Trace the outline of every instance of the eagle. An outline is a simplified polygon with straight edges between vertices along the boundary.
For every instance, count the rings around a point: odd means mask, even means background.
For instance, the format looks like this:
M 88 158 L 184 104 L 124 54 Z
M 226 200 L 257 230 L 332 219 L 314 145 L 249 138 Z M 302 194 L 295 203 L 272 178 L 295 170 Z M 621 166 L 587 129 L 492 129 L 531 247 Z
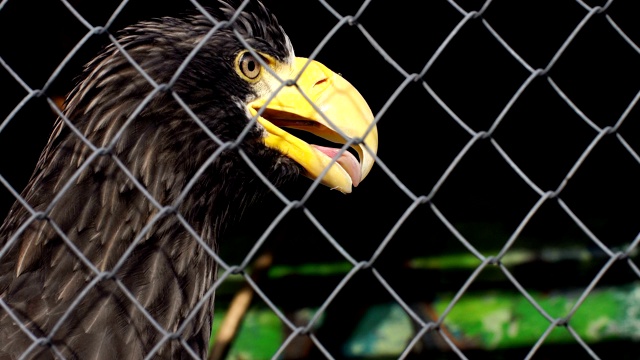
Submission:
M 264 195 L 303 176 L 342 193 L 350 193 L 372 170 L 378 146 L 377 123 L 365 99 L 347 80 L 316 60 L 296 57 L 290 40 L 272 13 L 259 1 L 219 1 L 214 6 L 179 15 L 141 21 L 120 30 L 98 55 L 88 62 L 61 110 L 30 179 L 0 228 L 0 359 L 189 359 L 206 357 L 212 322 L 218 246 L 230 223 L 237 223 L 243 212 Z M 314 141 L 302 139 L 304 133 L 315 135 Z

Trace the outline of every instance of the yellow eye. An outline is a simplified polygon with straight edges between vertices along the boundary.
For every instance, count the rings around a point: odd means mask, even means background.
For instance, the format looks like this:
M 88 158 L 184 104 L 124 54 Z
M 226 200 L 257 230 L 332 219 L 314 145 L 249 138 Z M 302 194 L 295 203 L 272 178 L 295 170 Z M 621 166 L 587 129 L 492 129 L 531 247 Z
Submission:
M 246 76 L 250 80 L 254 80 L 260 75 L 262 67 L 258 60 L 252 55 L 248 52 L 245 52 L 239 56 L 239 69 L 242 75 Z

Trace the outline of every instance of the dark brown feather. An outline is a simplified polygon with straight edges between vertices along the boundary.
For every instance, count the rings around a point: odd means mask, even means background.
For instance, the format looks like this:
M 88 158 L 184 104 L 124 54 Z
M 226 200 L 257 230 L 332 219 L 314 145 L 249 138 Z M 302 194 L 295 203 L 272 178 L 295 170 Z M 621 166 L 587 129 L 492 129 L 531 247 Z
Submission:
M 181 201 L 177 201 L 187 185 L 218 148 L 218 141 L 234 141 L 248 123 L 246 113 L 236 102 L 252 97 L 250 88 L 236 77 L 226 60 L 243 47 L 228 29 L 220 29 L 201 50 L 171 88 L 218 139 L 212 139 L 177 102 L 171 92 L 159 91 L 116 138 L 135 110 L 155 89 L 112 44 L 87 66 L 84 79 L 70 95 L 64 114 L 86 139 L 79 138 L 60 118 L 21 197 L 40 215 L 36 217 L 17 201 L 0 230 L 0 298 L 34 338 L 50 338 L 52 346 L 37 346 L 6 311 L 0 309 L 0 359 L 17 359 L 29 350 L 26 359 L 51 359 L 58 353 L 68 359 L 143 359 L 164 337 L 158 326 L 170 333 L 183 329 L 179 334 L 195 354 L 205 357 L 212 319 L 213 296 L 208 296 L 203 307 L 195 309 L 216 279 L 216 264 L 205 248 L 176 217 L 178 212 L 212 251 L 228 223 L 267 189 L 234 149 L 225 150 L 200 174 Z M 119 42 L 157 84 L 167 83 L 195 45 L 213 26 L 203 15 L 183 19 L 165 18 L 127 28 Z M 254 2 L 234 26 L 251 43 L 278 58 L 286 57 L 288 40 L 270 13 Z M 294 179 L 301 171 L 294 162 L 262 144 L 260 129 L 251 128 L 240 147 L 275 185 Z M 174 359 L 191 358 L 178 339 L 169 339 L 152 358 Z M 233 11 L 224 5 L 211 13 L 225 20 Z M 194 311 L 193 321 L 185 320 Z M 103 150 L 96 152 L 88 143 Z

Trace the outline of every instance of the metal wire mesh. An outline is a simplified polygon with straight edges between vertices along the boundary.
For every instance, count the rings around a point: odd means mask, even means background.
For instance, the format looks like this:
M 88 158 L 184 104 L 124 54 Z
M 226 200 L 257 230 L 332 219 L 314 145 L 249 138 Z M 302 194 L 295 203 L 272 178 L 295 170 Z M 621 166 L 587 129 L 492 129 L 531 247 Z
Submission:
M 344 201 L 347 210 L 371 207 L 364 214 L 377 213 L 373 221 L 355 226 L 368 228 L 356 244 L 348 243 L 355 233 L 341 230 L 344 223 L 331 224 L 333 213 L 317 183 L 289 192 L 273 188 L 273 216 L 263 219 L 266 229 L 256 227 L 240 255 L 225 257 L 223 243 L 221 256 L 211 249 L 172 204 L 159 204 L 116 156 L 112 158 L 157 211 L 155 218 L 140 232 L 122 259 L 109 272 L 98 269 L 53 221 L 48 221 L 69 248 L 95 274 L 78 295 L 76 304 L 99 282 L 112 279 L 163 336 L 146 358 L 150 358 L 167 342 L 179 340 L 194 359 L 198 357 L 180 337 L 183 327 L 174 332 L 164 329 L 137 300 L 115 273 L 159 218 L 172 213 L 220 266 L 219 277 L 191 313 L 192 318 L 230 278 L 241 276 L 263 306 L 277 316 L 287 333 L 271 357 L 288 357 L 287 351 L 298 338 L 307 339 L 317 354 L 330 359 L 344 357 L 331 334 L 320 331 L 331 311 L 344 306 L 353 310 L 368 304 L 365 293 L 354 299 L 350 287 L 365 275 L 369 285 L 402 309 L 414 328 L 397 359 L 425 353 L 430 341 L 440 341 L 435 350 L 453 358 L 468 359 L 474 348 L 460 339 L 452 314 L 466 296 L 487 284 L 484 275 L 499 276 L 500 287 L 515 291 L 546 325 L 534 342 L 520 346 L 520 358 L 530 359 L 545 349 L 553 332 L 563 331 L 571 337 L 571 347 L 594 359 L 613 357 L 615 348 L 600 347 L 574 326 L 576 314 L 600 287 L 635 283 L 640 273 L 634 259 L 640 237 L 636 221 L 637 169 L 640 162 L 635 136 L 638 97 L 637 66 L 640 53 L 636 23 L 619 24 L 617 16 L 625 20 L 623 2 L 610 0 L 597 5 L 580 0 L 546 4 L 540 12 L 562 14 L 562 32 L 553 32 L 558 46 L 552 46 L 549 58 L 529 50 L 515 34 L 519 18 L 504 2 L 488 1 L 471 4 L 452 0 L 431 5 L 432 14 L 416 15 L 413 20 L 443 16 L 442 20 L 417 25 L 413 33 L 400 35 L 388 29 L 403 21 L 390 16 L 422 11 L 408 3 L 397 10 L 376 10 L 375 22 L 366 18 L 378 4 L 367 0 L 346 11 L 324 0 L 316 4 L 331 21 L 325 28 L 329 30 L 305 48 L 310 58 L 327 57 L 325 63 L 341 61 L 331 45 L 349 29 L 348 41 L 359 39 L 356 51 L 368 65 L 343 71 L 353 73 L 352 82 L 366 94 L 376 92 L 371 102 L 381 134 L 382 144 L 375 171 L 360 196 L 356 190 L 352 199 L 330 199 L 332 203 Z M 284 309 L 298 297 L 296 288 L 282 289 L 254 280 L 249 270 L 253 259 L 281 234 L 278 229 L 291 218 L 305 222 L 317 234 L 308 236 L 329 249 L 331 259 L 348 263 L 348 269 L 333 279 L 332 286 L 316 294 L 314 314 L 300 324 Z M 74 1 L 60 0 L 68 18 L 84 33 L 41 84 L 28 78 L 9 52 L 0 54 L 2 85 L 20 96 L 4 97 L 0 136 L 8 136 L 31 102 L 42 99 L 92 151 L 76 177 L 97 157 L 109 155 L 119 136 L 105 147 L 90 143 L 60 110 L 55 97 L 59 80 L 73 69 L 79 53 L 85 50 L 98 35 L 119 46 L 112 30 L 131 4 L 125 0 L 108 10 L 105 23 L 89 20 Z M 619 62 L 627 85 L 592 91 L 617 98 L 616 108 L 605 100 L 595 105 L 576 87 L 571 68 L 587 62 L 581 79 L 612 65 L 599 66 L 574 48 L 594 43 L 593 36 L 604 36 L 629 58 Z M 579 247 L 597 255 L 575 284 L 552 281 L 560 272 L 579 273 L 574 263 L 561 270 L 552 264 L 514 269 L 507 259 L 524 245 L 540 256 L 543 245 L 555 245 L 557 238 L 565 236 L 568 226 Z M 426 276 L 440 276 L 440 272 L 411 271 L 406 262 L 416 248 L 419 255 L 440 253 L 452 247 L 471 255 L 475 262 L 444 282 Z M 6 166 L 0 172 L 0 181 L 6 190 L 5 202 L 17 200 L 32 213 L 22 228 L 44 218 L 73 182 L 72 178 L 45 211 L 36 211 L 19 195 L 25 174 L 17 176 Z M 560 291 L 569 287 L 578 293 L 563 311 L 550 310 L 538 293 L 541 282 L 543 291 Z M 480 73 L 491 81 L 474 88 L 479 93 L 496 93 L 488 111 L 463 86 Z M 418 301 L 443 297 L 442 285 L 450 294 L 443 308 L 430 317 L 414 305 Z M 122 128 L 123 132 L 155 95 L 173 84 L 158 84 L 147 76 L 154 89 L 138 106 Z M 49 336 L 38 337 L 23 323 L 20 328 L 34 340 L 23 358 L 40 346 L 48 346 L 62 358 Z M 608 164 L 620 164 L 603 187 L 608 170 L 591 162 L 601 157 Z M 28 16 L 12 13 L 12 0 L 0 1 L 0 17 Z M 500 234 L 485 221 L 484 211 L 503 221 Z M 0 258 L 15 244 L 21 232 L 3 241 Z M 533 119 L 528 115 L 546 107 L 552 119 Z M 20 319 L 0 296 L 0 306 L 20 325 Z M 413 118 L 398 118 L 399 108 L 412 106 Z M 489 247 L 477 232 L 488 228 L 493 242 Z M 405 155 L 399 150 L 384 151 L 384 147 L 403 147 L 406 142 L 414 142 Z M 313 256 L 289 249 L 290 256 L 313 261 Z M 53 328 L 53 334 L 74 310 L 72 305 Z M 15 155 L 7 149 L 15 143 L 6 142 L 1 155 L 6 160 Z M 380 91 L 373 76 L 391 78 Z M 519 9 L 534 18 L 534 1 Z M 211 134 L 222 150 L 238 144 L 223 142 Z M 483 71 L 484 61 L 493 62 L 500 68 Z M 295 226 L 283 235 L 300 239 Z M 584 210 L 591 201 L 602 214 Z M 200 9 L 208 4 L 192 1 L 189 6 Z M 420 145 L 433 137 L 441 138 L 432 145 Z M 190 111 L 192 119 L 206 130 L 206 126 Z M 376 239 L 363 248 L 360 241 L 366 238 Z M 599 318 L 598 312 L 590 310 L 587 318 Z M 499 167 L 499 175 L 483 179 Z M 396 45 L 409 54 L 397 55 Z M 189 111 L 176 93 L 171 95 Z M 279 16 L 287 32 L 286 17 Z M 131 59 L 138 72 L 145 72 Z M 614 199 L 597 200 L 610 194 Z M 562 225 L 552 219 L 563 217 Z M 464 54 L 464 48 L 478 50 Z M 539 224 L 539 217 L 551 222 Z M 618 219 L 604 225 L 609 217 Z

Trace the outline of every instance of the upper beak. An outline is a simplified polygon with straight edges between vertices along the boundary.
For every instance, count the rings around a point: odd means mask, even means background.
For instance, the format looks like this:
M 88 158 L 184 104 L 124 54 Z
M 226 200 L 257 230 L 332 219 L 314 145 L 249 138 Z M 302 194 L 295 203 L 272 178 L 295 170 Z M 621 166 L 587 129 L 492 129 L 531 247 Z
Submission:
M 267 94 L 249 104 L 249 109 L 254 117 L 263 109 L 257 120 L 266 130 L 267 134 L 264 141 L 267 146 L 276 149 L 297 162 L 306 170 L 306 176 L 316 180 L 327 169 L 320 183 L 347 194 L 365 178 L 373 166 L 378 146 L 378 137 L 373 114 L 363 97 L 349 82 L 320 63 L 303 58 L 296 58 L 292 66 L 294 79 L 303 69 L 303 72 L 296 82 L 297 86 L 282 87 L 276 94 Z M 359 161 L 345 149 L 311 145 L 282 129 L 286 127 L 303 130 L 336 143 L 345 144 L 351 139 L 361 140 L 352 144 L 359 156 Z M 304 98 L 303 93 L 310 99 Z

